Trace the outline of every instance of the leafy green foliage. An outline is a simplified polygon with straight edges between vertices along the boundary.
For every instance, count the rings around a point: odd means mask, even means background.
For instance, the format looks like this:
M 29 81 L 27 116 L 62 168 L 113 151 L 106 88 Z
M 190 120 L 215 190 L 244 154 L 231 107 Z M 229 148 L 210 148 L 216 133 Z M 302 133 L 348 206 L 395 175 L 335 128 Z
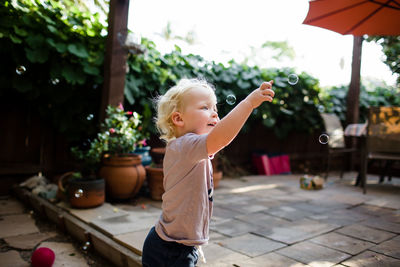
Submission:
M 374 41 L 381 45 L 382 46 L 382 50 L 386 57 L 385 56 L 384 62 L 392 71 L 392 73 L 394 73 L 398 74 L 397 83 L 399 86 L 400 84 L 400 56 L 399 58 L 400 50 L 400 36 L 371 36 L 367 38 L 367 41 Z
M 71 151 L 74 156 L 83 163 L 83 169 L 89 170 L 92 172 L 98 169 L 101 160 L 104 154 L 119 155 L 130 153 L 134 151 L 135 147 L 147 137 L 147 134 L 141 125 L 141 116 L 136 112 L 124 111 L 122 104 L 118 107 L 108 106 L 106 112 L 107 117 L 101 126 L 101 130 L 93 140 L 86 141 L 82 147 L 72 147 Z
M 29 104 L 31 109 L 37 109 L 43 118 L 72 141 L 86 143 L 86 148 L 93 144 L 89 138 L 98 134 L 98 119 L 101 97 L 101 90 L 105 49 L 105 37 L 106 27 L 100 23 L 98 14 L 91 14 L 85 9 L 79 9 L 72 0 L 21 0 L 17 1 L 5 0 L 0 3 L 0 56 L 2 60 L 0 67 L 0 97 Z M 143 39 L 142 44 L 148 51 L 142 55 L 129 55 L 128 60 L 129 72 L 126 76 L 125 89 L 125 107 L 142 114 L 142 126 L 145 131 L 156 132 L 152 119 L 154 115 L 153 98 L 164 93 L 180 79 L 196 77 L 203 78 L 215 86 L 219 102 L 218 106 L 220 117 L 224 116 L 234 107 L 225 102 L 228 95 L 235 95 L 237 103 L 247 96 L 250 91 L 258 87 L 264 81 L 274 80 L 275 100 L 271 103 L 265 104 L 256 109 L 245 125 L 244 130 L 248 131 L 256 124 L 263 124 L 267 130 L 273 131 L 279 137 L 283 138 L 293 131 L 311 132 L 322 127 L 318 107 L 325 106 L 326 110 L 337 113 L 344 120 L 347 88 L 333 88 L 324 94 L 319 87 L 318 80 L 305 73 L 300 73 L 298 83 L 294 85 L 287 84 L 287 76 L 296 71 L 292 69 L 261 69 L 232 61 L 225 65 L 220 63 L 210 62 L 197 55 L 183 55 L 179 47 L 164 56 L 157 50 L 153 42 Z M 378 88 L 373 92 L 362 91 L 360 103 L 363 119 L 367 105 L 400 105 L 397 91 L 393 91 L 383 88 Z M 264 44 L 269 47 L 291 49 L 284 43 L 270 43 Z M 93 150 L 93 157 L 106 150 L 103 146 L 100 151 Z M 19 74 L 15 71 L 22 66 L 26 69 Z M 391 62 L 397 62 L 398 58 L 390 57 Z M 390 45 L 390 51 L 397 48 Z M 396 64 L 390 63 L 397 70 Z
M 360 105 L 360 122 L 365 122 L 367 118 L 368 114 L 368 108 L 371 106 L 400 106 L 400 89 L 391 88 L 377 87 L 372 91 L 367 91 L 363 85 L 361 85 L 360 92 L 360 97 L 359 101 Z M 322 99 L 322 104 L 325 108 L 325 112 L 329 113 L 333 113 L 337 114 L 342 122 L 342 125 L 345 125 L 346 118 L 347 96 L 348 86 L 344 86 L 340 87 L 331 87 L 323 94 Z
M 45 120 L 49 121 L 61 132 L 71 140 L 79 140 L 83 135 L 96 133 L 97 115 L 100 104 L 105 38 L 100 33 L 106 29 L 100 22 L 97 15 L 90 14 L 88 10 L 76 8 L 74 1 L 66 0 L 61 1 L 49 0 L 25 0 L 13 1 L 5 0 L 0 5 L 0 54 L 2 61 L 0 68 L 0 97 L 8 98 L 15 97 L 12 101 L 19 101 L 23 100 L 31 104 L 31 109 L 37 110 Z M 18 74 L 15 69 L 22 67 L 26 70 Z
M 125 95 L 129 105 L 133 106 L 144 115 L 143 125 L 155 132 L 152 120 L 154 109 L 152 109 L 151 100 L 156 96 L 164 93 L 180 79 L 196 77 L 205 79 L 215 86 L 220 117 L 224 116 L 234 107 L 226 102 L 227 96 L 233 94 L 236 98 L 236 104 L 243 99 L 264 81 L 274 80 L 274 87 L 276 94 L 275 100 L 271 103 L 260 106 L 249 119 L 245 126 L 245 130 L 249 130 L 254 123 L 261 123 L 275 132 L 278 137 L 284 138 L 289 132 L 294 130 L 310 132 L 321 126 L 317 109 L 319 89 L 318 81 L 305 73 L 299 74 L 299 82 L 295 85 L 291 85 L 286 81 L 289 74 L 294 73 L 294 69 L 261 69 L 240 64 L 232 60 L 226 67 L 222 63 L 209 62 L 197 55 L 183 55 L 179 47 L 170 53 L 162 55 L 155 49 L 155 45 L 151 41 L 143 40 L 143 45 L 147 46 L 147 53 L 143 55 L 132 55 L 128 58 L 129 72 L 126 77 Z

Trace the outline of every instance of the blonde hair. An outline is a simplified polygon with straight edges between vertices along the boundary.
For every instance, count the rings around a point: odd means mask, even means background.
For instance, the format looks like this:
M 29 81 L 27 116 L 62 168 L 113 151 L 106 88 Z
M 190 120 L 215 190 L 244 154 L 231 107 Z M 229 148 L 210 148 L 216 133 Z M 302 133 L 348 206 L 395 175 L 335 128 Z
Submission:
M 176 131 L 175 126 L 172 121 L 172 114 L 176 111 L 182 111 L 185 107 L 185 103 L 183 103 L 183 99 L 184 95 L 192 89 L 197 88 L 207 88 L 213 91 L 215 91 L 214 87 L 205 80 L 197 79 L 181 79 L 177 84 L 168 90 L 165 94 L 160 96 L 155 99 L 155 102 L 157 106 L 157 114 L 155 118 L 156 126 L 160 134 L 160 138 L 168 142 L 176 138 Z M 215 96 L 214 92 L 213 94 L 214 98 Z

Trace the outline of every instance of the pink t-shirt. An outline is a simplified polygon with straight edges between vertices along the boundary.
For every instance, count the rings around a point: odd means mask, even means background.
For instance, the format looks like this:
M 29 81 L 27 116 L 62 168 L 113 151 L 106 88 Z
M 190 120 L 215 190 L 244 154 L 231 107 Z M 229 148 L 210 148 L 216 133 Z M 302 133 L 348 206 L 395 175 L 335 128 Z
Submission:
M 212 167 L 210 159 L 207 154 L 206 141 L 208 135 L 199 135 L 191 133 L 170 141 L 167 145 L 163 163 L 164 180 L 163 183 L 165 191 L 162 197 L 162 213 L 159 220 L 156 224 L 155 230 L 161 238 L 167 241 L 174 241 L 189 246 L 202 245 L 207 243 L 209 238 L 209 224 L 212 213 L 212 196 L 213 192 Z

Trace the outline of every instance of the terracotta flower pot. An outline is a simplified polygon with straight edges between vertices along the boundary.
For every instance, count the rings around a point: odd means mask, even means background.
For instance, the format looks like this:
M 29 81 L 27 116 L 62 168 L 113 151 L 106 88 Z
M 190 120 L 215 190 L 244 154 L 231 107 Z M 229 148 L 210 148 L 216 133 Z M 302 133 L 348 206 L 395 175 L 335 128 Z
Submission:
M 147 166 L 146 169 L 147 181 L 150 193 L 152 199 L 157 200 L 161 200 L 162 198 L 162 194 L 164 193 L 163 180 L 163 171 L 162 167 L 153 167 Z
M 100 177 L 104 178 L 106 182 L 106 192 L 111 198 L 120 199 L 126 199 L 134 197 L 138 192 L 142 186 L 146 176 L 146 172 L 141 162 L 141 155 L 128 154 L 130 155 L 116 156 L 108 156 L 103 159 L 103 164 L 99 172 Z
M 58 184 L 60 193 L 68 195 L 66 200 L 70 203 L 71 207 L 78 208 L 91 208 L 99 206 L 103 204 L 105 200 L 105 183 L 104 179 L 89 179 L 85 178 L 77 179 L 70 179 L 73 172 L 69 172 L 60 177 Z

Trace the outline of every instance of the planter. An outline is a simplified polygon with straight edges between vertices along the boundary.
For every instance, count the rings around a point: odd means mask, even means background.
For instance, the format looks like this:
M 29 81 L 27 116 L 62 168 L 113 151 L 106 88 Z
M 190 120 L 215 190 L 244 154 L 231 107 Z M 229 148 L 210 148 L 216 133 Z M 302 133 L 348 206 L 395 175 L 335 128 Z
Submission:
M 137 147 L 134 151 L 133 153 L 141 156 L 142 164 L 143 166 L 147 166 L 151 164 L 152 162 L 152 157 L 150 155 L 150 147 L 148 146 L 144 146 L 146 147 Z
M 223 176 L 223 172 L 221 171 L 213 171 L 213 181 L 214 189 L 217 189 L 219 185 L 219 183 Z
M 223 172 L 220 169 L 220 160 L 218 155 L 217 153 L 211 161 L 213 169 L 213 179 L 214 189 L 217 189 L 219 185 L 219 183 L 223 176 Z
M 69 172 L 60 177 L 58 182 L 58 186 L 61 193 L 67 195 L 67 201 L 70 203 L 71 207 L 78 208 L 91 208 L 99 206 L 103 204 L 105 200 L 105 183 L 104 179 L 90 179 L 86 178 L 76 179 L 71 179 L 73 172 Z
M 156 148 L 152 148 L 150 152 L 150 153 L 155 164 L 162 164 L 166 149 L 165 147 L 158 147 Z
M 142 186 L 146 176 L 146 172 L 141 162 L 141 156 L 137 155 L 129 154 L 130 155 L 116 156 L 107 156 L 103 158 L 103 164 L 99 172 L 100 177 L 104 178 L 106 185 L 106 191 L 108 196 L 115 199 L 128 199 L 134 197 L 138 192 Z
M 162 195 L 165 191 L 164 192 L 163 181 L 163 171 L 162 167 L 153 167 L 147 166 L 146 169 L 147 181 L 151 197 L 154 200 L 160 200 L 162 199 Z

